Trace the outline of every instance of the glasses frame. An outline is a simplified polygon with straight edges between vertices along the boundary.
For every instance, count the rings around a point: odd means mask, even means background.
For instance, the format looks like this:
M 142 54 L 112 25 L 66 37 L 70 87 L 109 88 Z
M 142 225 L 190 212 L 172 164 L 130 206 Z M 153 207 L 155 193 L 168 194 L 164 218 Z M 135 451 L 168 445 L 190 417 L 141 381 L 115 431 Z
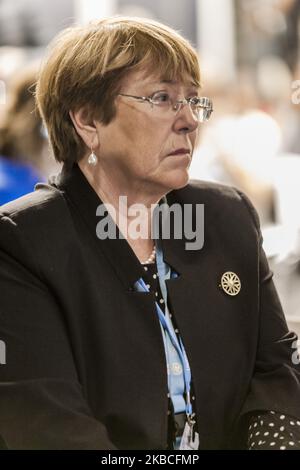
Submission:
M 169 101 L 175 114 L 175 115 L 181 110 L 184 105 L 188 104 L 192 113 L 194 112 L 191 108 L 192 100 L 199 99 L 199 107 L 206 110 L 210 111 L 209 118 L 202 121 L 198 119 L 198 122 L 204 122 L 208 121 L 213 111 L 213 104 L 211 99 L 207 97 L 193 97 L 189 98 L 175 101 L 170 98 L 169 97 Z M 118 96 L 122 96 L 132 98 L 138 100 L 142 102 L 149 102 L 153 106 L 159 106 L 159 104 L 154 102 L 152 96 L 154 95 L 148 96 L 140 96 L 127 94 L 123 93 L 119 93 Z

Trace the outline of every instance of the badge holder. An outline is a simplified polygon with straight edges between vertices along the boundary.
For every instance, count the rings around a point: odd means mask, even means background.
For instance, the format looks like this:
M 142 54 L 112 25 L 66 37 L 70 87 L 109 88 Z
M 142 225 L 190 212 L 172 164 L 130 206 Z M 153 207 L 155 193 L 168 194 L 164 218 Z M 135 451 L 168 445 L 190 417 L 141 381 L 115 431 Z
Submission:
M 193 415 L 187 415 L 187 420 L 184 429 L 179 448 L 179 450 L 198 450 L 199 448 L 199 436 L 198 432 L 194 432 L 194 427 L 196 422 L 194 418 L 196 414 L 191 414 Z

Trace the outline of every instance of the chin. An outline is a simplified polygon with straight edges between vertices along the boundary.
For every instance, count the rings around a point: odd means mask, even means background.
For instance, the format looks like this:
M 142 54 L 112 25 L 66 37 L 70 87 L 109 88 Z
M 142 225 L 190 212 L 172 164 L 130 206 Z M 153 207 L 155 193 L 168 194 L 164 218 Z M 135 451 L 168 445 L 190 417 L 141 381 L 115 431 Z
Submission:
M 184 187 L 188 184 L 189 180 L 189 176 L 188 169 L 184 170 L 171 172 L 170 173 L 166 182 L 166 184 L 170 189 L 171 190 L 175 190 L 180 189 Z

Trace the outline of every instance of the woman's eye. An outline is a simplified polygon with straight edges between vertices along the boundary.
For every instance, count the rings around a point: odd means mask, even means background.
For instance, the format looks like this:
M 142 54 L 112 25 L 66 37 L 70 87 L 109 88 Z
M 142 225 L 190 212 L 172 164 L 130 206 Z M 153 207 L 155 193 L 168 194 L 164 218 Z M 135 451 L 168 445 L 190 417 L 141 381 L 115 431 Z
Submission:
M 196 106 L 200 104 L 200 98 L 197 96 L 192 96 L 194 97 L 190 97 L 189 100 L 191 104 Z
M 152 101 L 155 103 L 165 103 L 169 102 L 170 98 L 169 94 L 164 92 L 157 92 L 152 95 Z

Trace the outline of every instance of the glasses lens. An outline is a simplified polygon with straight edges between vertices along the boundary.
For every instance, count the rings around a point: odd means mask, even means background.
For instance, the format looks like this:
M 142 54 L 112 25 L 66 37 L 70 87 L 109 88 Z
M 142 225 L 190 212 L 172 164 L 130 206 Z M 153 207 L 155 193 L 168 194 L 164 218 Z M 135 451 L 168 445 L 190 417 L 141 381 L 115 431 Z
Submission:
M 159 118 L 169 118 L 176 113 L 182 108 L 183 102 L 181 101 L 176 101 L 176 99 L 165 92 L 156 92 L 151 96 L 150 101 L 152 109 L 152 113 Z M 198 122 L 203 122 L 207 121 L 210 117 L 212 112 L 212 103 L 210 99 L 205 97 L 195 97 L 188 100 L 189 106 L 194 117 Z
M 171 108 L 172 104 L 169 93 L 164 92 L 156 92 L 151 96 L 150 101 L 152 109 L 153 116 L 157 117 L 158 118 L 164 118 L 169 119 L 171 114 L 172 114 Z
M 203 122 L 208 121 L 211 115 L 212 111 L 210 108 L 205 108 L 201 107 L 203 108 L 199 108 L 197 112 L 199 122 Z
M 168 93 L 162 92 L 158 92 L 154 94 L 153 94 L 151 98 L 151 102 L 156 105 L 162 107 L 168 107 L 170 103 L 170 97 Z
M 197 106 L 198 118 L 199 122 L 203 122 L 208 121 L 211 115 L 213 110 L 212 106 L 212 102 L 209 98 L 205 97 L 201 97 L 203 98 L 199 98 Z

